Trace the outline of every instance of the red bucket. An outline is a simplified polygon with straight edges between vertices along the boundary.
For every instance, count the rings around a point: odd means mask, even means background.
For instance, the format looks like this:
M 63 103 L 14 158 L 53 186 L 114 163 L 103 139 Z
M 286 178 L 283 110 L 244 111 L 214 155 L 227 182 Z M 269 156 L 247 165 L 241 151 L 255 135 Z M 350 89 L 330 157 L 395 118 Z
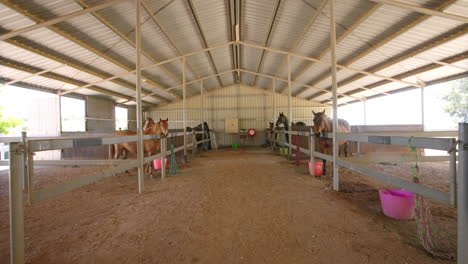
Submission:
M 161 168 L 161 158 L 157 158 L 159 159 L 155 159 L 153 162 L 154 168 L 156 170 L 160 170 Z M 167 166 L 168 160 L 169 159 L 165 158 L 165 167 L 167 170 Z
M 309 160 L 308 164 L 309 170 L 310 175 L 315 176 L 321 176 L 323 173 L 323 162 L 319 161 L 315 161 L 314 164 L 314 168 L 312 169 L 311 163 Z

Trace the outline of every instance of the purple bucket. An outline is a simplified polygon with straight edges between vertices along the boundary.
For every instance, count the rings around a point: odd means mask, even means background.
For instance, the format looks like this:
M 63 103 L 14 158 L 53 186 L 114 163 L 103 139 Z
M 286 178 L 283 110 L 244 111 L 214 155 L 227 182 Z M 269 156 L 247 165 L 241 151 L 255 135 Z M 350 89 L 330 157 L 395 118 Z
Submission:
M 397 219 L 411 219 L 413 216 L 415 205 L 413 193 L 405 190 L 397 189 L 380 189 L 379 192 L 380 199 L 383 212 L 386 216 Z

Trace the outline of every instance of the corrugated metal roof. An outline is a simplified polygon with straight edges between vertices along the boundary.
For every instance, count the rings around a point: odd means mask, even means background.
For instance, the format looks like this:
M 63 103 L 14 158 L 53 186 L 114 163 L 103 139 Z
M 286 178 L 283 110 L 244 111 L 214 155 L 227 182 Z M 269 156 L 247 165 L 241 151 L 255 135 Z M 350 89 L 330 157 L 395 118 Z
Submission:
M 240 26 L 241 40 L 262 46 L 266 43 L 271 47 L 329 61 L 329 22 L 328 3 L 324 8 L 310 28 L 306 27 L 323 0 L 286 1 L 256 0 L 189 0 L 143 0 L 151 14 L 142 8 L 142 65 L 148 65 L 232 40 L 234 15 L 240 14 Z M 428 16 L 400 8 L 361 0 L 336 1 L 337 35 L 349 33 L 337 46 L 338 63 L 345 64 L 352 60 L 351 67 L 372 71 L 385 76 L 397 76 L 412 71 L 417 72 L 411 76 L 405 76 L 404 81 L 416 82 L 420 80 L 426 82 L 456 74 L 467 72 L 466 58 L 452 59 L 451 63 L 460 67 L 441 66 L 429 71 L 419 71 L 432 65 L 468 51 L 467 25 L 455 20 Z M 16 67 L 11 69 L 11 64 L 34 67 L 35 71 L 53 69 L 53 73 L 84 83 L 94 83 L 105 77 L 119 74 L 135 67 L 135 5 L 133 1 L 124 1 L 112 6 L 58 23 L 53 29 L 43 28 L 24 33 L 11 39 L 20 42 L 2 42 L 0 57 L 0 79 L 21 79 L 30 75 Z M 100 0 L 37 0 L 0 3 L 0 34 L 33 25 L 37 19 L 47 20 L 81 10 L 83 6 L 92 6 L 106 1 Z M 232 69 L 236 63 L 231 45 L 187 57 L 186 82 Z M 287 79 L 286 56 L 269 51 L 264 52 L 260 49 L 240 46 L 240 67 L 247 70 L 260 73 Z M 175 99 L 165 89 L 179 85 L 182 79 L 182 68 L 180 60 L 171 62 L 161 67 L 155 67 L 145 70 L 143 88 L 170 100 Z M 322 63 L 313 63 L 293 57 L 291 67 L 292 79 L 300 83 L 313 84 L 316 88 L 325 89 L 330 87 L 330 66 Z M 359 78 L 360 74 L 350 70 L 339 70 L 338 82 L 354 81 L 339 87 L 339 93 L 353 92 L 360 87 L 381 82 L 381 78 L 370 76 Z M 444 4 L 444 11 L 465 16 L 468 12 L 468 5 L 464 1 L 416 0 L 404 0 L 410 3 L 434 9 Z M 123 86 L 117 81 L 100 83 L 100 87 L 129 96 L 134 96 L 135 75 L 131 74 L 121 78 L 128 87 Z M 77 86 L 41 76 L 34 76 L 23 81 L 29 83 L 54 89 L 71 89 Z M 206 91 L 233 84 L 235 74 L 229 73 L 203 81 Z M 319 96 L 316 90 L 306 89 L 300 84 L 292 84 L 292 92 L 302 97 L 322 101 L 331 97 L 328 93 Z M 241 81 L 249 85 L 253 84 L 264 89 L 271 89 L 271 79 L 241 72 Z M 390 91 L 408 86 L 401 83 L 385 83 L 373 88 L 379 91 Z M 199 82 L 187 86 L 188 95 L 199 93 Z M 287 93 L 287 82 L 276 81 L 277 91 Z M 378 92 L 364 91 L 353 96 L 372 96 Z M 351 33 L 347 32 L 357 21 L 361 22 Z M 76 92 L 88 94 L 97 92 L 83 89 Z M 464 31 L 456 39 L 449 34 Z M 181 96 L 181 87 L 171 90 Z M 71 61 L 69 65 L 60 67 L 62 61 Z M 439 45 L 425 49 L 436 40 Z M 156 98 L 146 97 L 147 101 L 158 102 Z M 414 57 L 406 57 L 407 52 L 414 52 Z M 280 4 L 275 17 L 276 3 Z M 415 23 L 411 28 L 404 27 L 411 23 Z M 241 10 L 235 10 L 238 2 Z M 342 102 L 352 100 L 342 98 Z M 392 38 L 382 42 L 388 36 Z

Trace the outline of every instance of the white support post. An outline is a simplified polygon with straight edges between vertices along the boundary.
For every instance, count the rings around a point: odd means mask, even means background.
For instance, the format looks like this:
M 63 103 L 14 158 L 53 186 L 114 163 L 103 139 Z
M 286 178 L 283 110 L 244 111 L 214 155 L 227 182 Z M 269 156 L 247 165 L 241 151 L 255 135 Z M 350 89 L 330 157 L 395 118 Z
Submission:
M 315 162 L 315 154 L 314 156 L 315 148 L 315 140 L 313 128 L 310 128 L 309 142 L 310 160 L 311 165 L 310 165 L 312 169 L 312 174 L 314 174 L 314 170 Z M 312 175 L 314 176 L 316 175 Z
M 291 55 L 288 55 L 288 103 L 289 117 L 289 121 L 288 128 L 289 126 L 288 135 L 289 146 L 288 154 L 288 158 L 291 159 L 292 155 L 292 147 L 291 149 L 292 141 L 291 131 L 292 129 L 292 119 L 293 121 L 292 112 L 292 106 L 291 79 Z
M 24 257 L 25 251 L 24 220 L 24 209 L 22 185 L 22 180 L 24 177 L 23 150 L 23 146 L 19 143 L 9 143 L 10 156 L 9 167 L 9 204 L 10 226 L 10 264 L 23 264 L 25 261 Z
M 333 190 L 339 191 L 339 176 L 337 163 L 338 151 L 338 146 L 337 133 L 338 125 L 337 102 L 337 74 L 336 69 L 337 65 L 336 54 L 336 35 L 335 12 L 335 0 L 329 0 L 330 8 L 330 36 L 331 44 L 330 42 L 331 50 L 331 59 L 332 67 L 331 65 L 332 77 L 332 89 L 333 111 Z
M 421 116 L 422 132 L 426 131 L 425 130 L 425 123 L 424 106 L 424 86 L 422 86 L 421 89 Z
M 203 80 L 201 80 L 200 83 L 200 92 L 201 108 L 202 132 L 202 140 L 205 140 L 205 136 L 204 121 L 205 123 L 204 116 L 204 96 L 203 92 L 204 89 L 203 84 Z M 202 144 L 202 151 L 203 149 L 207 150 L 206 146 L 208 145 L 204 142 Z
M 275 93 L 276 89 L 275 88 L 275 79 L 272 79 L 272 90 L 273 94 L 272 92 L 273 109 L 273 118 L 272 122 L 275 123 L 276 113 L 276 103 L 275 96 L 276 98 Z
M 183 56 L 182 61 L 182 79 L 183 99 L 183 126 L 184 136 L 183 140 L 184 146 L 184 161 L 186 162 L 188 161 L 187 150 L 187 132 L 186 128 L 187 126 L 187 114 L 186 110 L 187 106 L 186 105 L 186 71 L 186 58 L 187 57 Z
M 22 174 L 24 177 L 20 180 L 22 180 L 22 186 L 23 190 L 27 190 L 30 188 L 26 185 L 28 184 L 27 177 L 27 172 L 26 174 L 27 168 L 27 152 L 25 151 L 23 151 L 22 156 L 22 162 L 23 164 L 22 171 L 23 169 Z M 22 131 L 21 134 L 21 140 L 22 146 L 26 149 L 27 144 L 26 139 L 27 136 L 25 131 Z
M 464 264 L 468 258 L 468 123 L 459 123 L 459 139 L 460 141 L 458 149 L 458 162 L 457 195 L 457 224 L 458 228 L 457 233 L 457 264 Z
M 456 191 L 457 181 L 456 158 L 456 154 L 457 154 L 456 148 L 449 150 L 449 177 L 450 187 L 450 202 L 451 206 L 456 206 L 456 195 L 457 189 Z M 456 141 L 455 139 L 451 139 L 452 146 L 456 146 Z
M 168 138 L 164 137 L 160 139 L 161 151 L 161 175 L 162 179 L 165 179 L 166 175 L 166 167 L 165 165 L 167 145 L 166 146 L 167 139 Z
M 142 193 L 144 189 L 144 160 L 143 137 L 143 129 L 141 92 L 141 53 L 141 0 L 136 0 L 136 104 L 137 126 L 137 151 L 138 173 L 138 189 L 139 193 Z
M 27 163 L 26 179 L 27 183 L 27 199 L 28 205 L 31 205 L 32 201 L 32 193 L 34 189 L 33 174 L 34 176 L 34 153 L 30 151 L 30 145 L 28 141 L 27 150 L 27 156 L 28 154 Z

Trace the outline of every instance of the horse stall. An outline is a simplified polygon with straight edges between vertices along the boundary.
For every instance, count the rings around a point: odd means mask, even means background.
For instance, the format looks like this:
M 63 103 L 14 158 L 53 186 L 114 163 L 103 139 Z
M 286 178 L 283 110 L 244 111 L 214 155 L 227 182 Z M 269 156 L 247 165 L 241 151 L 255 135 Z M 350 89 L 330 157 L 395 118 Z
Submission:
M 0 235 L 0 263 L 343 263 L 468 263 L 468 199 L 466 89 L 468 82 L 468 20 L 466 5 L 462 0 L 307 0 L 301 1 L 221 0 L 107 0 L 3 1 L 0 7 L 1 46 L 0 73 Z

